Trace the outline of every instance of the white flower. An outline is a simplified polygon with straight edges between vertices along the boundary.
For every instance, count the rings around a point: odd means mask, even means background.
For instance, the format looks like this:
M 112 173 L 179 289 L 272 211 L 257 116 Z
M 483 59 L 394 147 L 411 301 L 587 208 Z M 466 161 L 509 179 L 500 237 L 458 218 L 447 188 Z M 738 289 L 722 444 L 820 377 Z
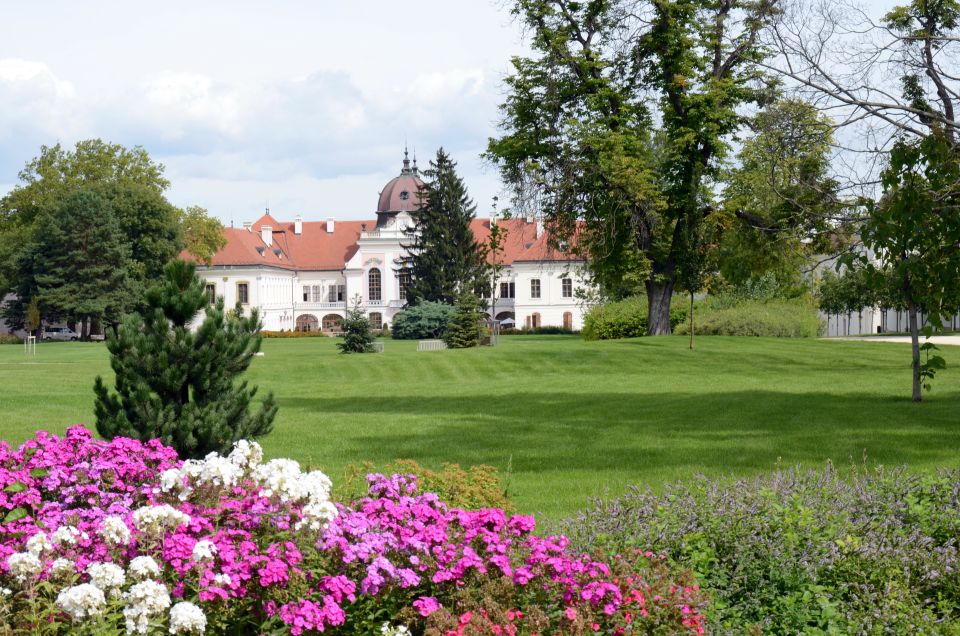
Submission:
M 127 634 L 147 634 L 150 627 L 150 619 L 159 615 L 170 606 L 170 598 L 167 590 L 163 585 L 150 580 L 134 584 L 124 595 L 126 606 L 123 611 L 126 623 Z
M 183 487 L 182 478 L 183 476 L 180 470 L 176 468 L 171 468 L 162 472 L 160 478 L 160 487 L 163 492 L 169 492 Z
M 125 546 L 129 544 L 131 537 L 131 533 L 123 518 L 119 516 L 108 516 L 103 519 L 100 530 L 100 534 L 106 542 L 118 546 Z
M 170 621 L 169 634 L 176 634 L 185 633 L 190 634 L 202 634 L 205 632 L 207 621 L 205 614 L 199 607 L 189 602 L 179 602 L 170 609 Z
M 159 576 L 160 569 L 156 561 L 151 556 L 137 556 L 130 561 L 127 571 L 128 575 L 134 580 L 141 580 Z
M 50 572 L 51 576 L 56 577 L 74 573 L 75 571 L 75 565 L 73 561 L 65 558 L 57 558 L 52 563 Z
M 255 480 L 263 489 L 262 494 L 267 497 L 277 496 L 281 501 L 295 501 L 300 499 L 305 495 L 299 463 L 291 459 L 281 458 L 272 460 L 267 463 L 256 467 L 253 476 Z
M 215 585 L 222 587 L 227 587 L 233 582 L 229 574 L 223 573 L 219 573 L 215 575 L 214 580 Z
M 298 531 L 304 528 L 314 531 L 318 531 L 326 528 L 330 521 L 336 517 L 338 512 L 334 504 L 328 500 L 321 503 L 310 503 L 304 506 L 300 512 L 300 519 L 295 524 L 294 529 Z
M 191 556 L 192 560 L 198 562 L 207 559 L 212 559 L 217 552 L 217 549 L 214 543 L 208 540 L 199 540 L 194 546 Z
M 31 553 L 39 557 L 45 552 L 53 551 L 54 547 L 45 533 L 41 531 L 35 534 L 29 538 L 26 544 L 27 550 Z
M 12 553 L 7 560 L 7 564 L 11 575 L 16 579 L 21 582 L 34 577 L 43 569 L 43 565 L 36 555 L 29 552 Z
M 384 622 L 381 627 L 381 634 L 384 636 L 405 636 L 411 633 L 407 627 L 403 625 L 399 625 L 395 627 L 391 626 L 389 622 Z
M 109 592 L 115 596 L 119 594 L 119 588 L 123 586 L 126 580 L 123 569 L 112 563 L 103 563 L 95 562 L 89 564 L 86 569 L 86 573 L 90 576 L 91 583 L 105 592 Z
M 77 527 L 66 525 L 58 528 L 54 532 L 50 537 L 51 542 L 58 546 L 75 546 L 79 540 L 88 540 L 88 533 L 80 531 Z
M 232 462 L 227 458 L 211 452 L 202 463 L 200 473 L 196 481 L 198 486 L 207 485 L 212 485 L 218 487 L 232 487 L 238 484 L 242 476 L 242 468 Z
M 307 496 L 311 503 L 318 503 L 329 500 L 330 492 L 332 488 L 332 483 L 328 476 L 320 471 L 312 471 L 305 476 L 303 484 L 307 492 Z
M 86 583 L 64 589 L 57 595 L 56 604 L 68 614 L 75 621 L 80 621 L 86 618 L 100 615 L 103 611 L 106 601 L 103 591 L 90 583 Z
M 247 440 L 239 440 L 234 443 L 234 447 L 228 457 L 230 461 L 238 466 L 244 471 L 253 470 L 256 466 L 260 464 L 263 458 L 263 452 L 262 448 L 258 443 Z
M 137 529 L 143 532 L 158 532 L 163 529 L 174 528 L 190 522 L 190 516 L 166 504 L 154 506 L 145 506 L 137 509 L 133 514 L 133 521 Z
M 0 588 L 0 595 L 5 596 L 9 596 L 13 593 L 11 589 L 9 588 L 4 587 Z

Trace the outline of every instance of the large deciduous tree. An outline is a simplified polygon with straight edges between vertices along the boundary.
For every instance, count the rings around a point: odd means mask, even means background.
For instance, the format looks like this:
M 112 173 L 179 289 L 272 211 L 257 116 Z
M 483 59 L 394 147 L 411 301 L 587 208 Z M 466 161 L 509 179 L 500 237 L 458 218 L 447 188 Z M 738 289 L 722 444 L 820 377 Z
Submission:
M 216 252 L 225 246 L 227 241 L 223 233 L 223 225 L 217 218 L 211 217 L 205 208 L 198 206 L 189 206 L 179 211 L 179 223 L 185 249 L 201 263 L 209 264 Z
M 472 233 L 471 224 L 476 214 L 476 207 L 468 195 L 466 186 L 456 171 L 456 163 L 440 148 L 424 174 L 425 180 L 418 193 L 420 203 L 418 209 L 411 212 L 413 226 L 407 230 L 409 257 L 401 266 L 410 273 L 411 282 L 407 292 L 408 304 L 413 305 L 421 301 L 455 303 L 460 293 L 465 290 L 473 291 L 476 286 L 483 283 L 484 264 L 481 249 Z
M 157 438 L 176 449 L 183 458 L 200 458 L 213 451 L 226 454 L 236 440 L 263 436 L 270 431 L 277 409 L 271 392 L 256 412 L 250 412 L 257 389 L 238 379 L 248 368 L 261 343 L 259 316 L 254 308 L 246 318 L 240 305 L 230 312 L 225 310 L 222 297 L 212 306 L 202 279 L 195 275 L 195 264 L 174 260 L 165 267 L 163 280 L 146 292 L 146 308 L 137 313 L 127 314 L 116 333 L 108 332 L 107 343 L 115 376 L 114 393 L 99 375 L 95 382 L 97 430 L 106 439 L 122 436 L 146 440 Z
M 579 244 L 588 254 L 595 279 L 611 287 L 641 275 L 649 303 L 649 334 L 670 334 L 669 309 L 684 249 L 697 247 L 684 238 L 698 235 L 691 231 L 712 208 L 711 196 L 731 139 L 744 122 L 739 110 L 763 95 L 754 63 L 762 54 L 758 34 L 777 12 L 777 0 L 593 0 L 581 3 L 564 0 L 516 0 L 512 11 L 528 27 L 536 57 L 514 59 L 507 101 L 502 105 L 504 135 L 490 142 L 487 155 L 500 166 L 503 177 L 519 191 L 518 202 L 530 201 L 530 190 L 557 234 L 572 233 L 580 220 L 586 225 Z

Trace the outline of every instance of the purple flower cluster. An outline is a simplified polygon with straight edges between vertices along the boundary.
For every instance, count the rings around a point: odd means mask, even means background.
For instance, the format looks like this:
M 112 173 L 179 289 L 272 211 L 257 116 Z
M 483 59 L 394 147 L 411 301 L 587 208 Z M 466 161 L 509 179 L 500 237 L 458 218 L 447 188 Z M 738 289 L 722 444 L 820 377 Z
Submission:
M 406 633 L 404 624 L 427 633 L 628 633 L 647 620 L 653 626 L 674 615 L 678 631 L 702 633 L 696 587 L 672 584 L 663 594 L 653 594 L 633 562 L 606 563 L 571 553 L 565 538 L 534 536 L 534 519 L 493 509 L 465 510 L 448 507 L 434 494 L 420 492 L 413 476 L 370 474 L 370 495 L 347 506 L 329 501 L 329 480 L 319 472 L 305 473 L 291 460 L 262 461 L 262 450 L 254 443 L 240 441 L 229 456 L 180 463 L 174 451 L 159 444 L 122 439 L 99 442 L 83 427 L 73 427 L 62 437 L 41 433 L 15 450 L 0 444 L 0 585 L 11 592 L 0 599 L 0 614 L 27 630 L 51 618 L 65 625 L 84 621 L 96 633 L 146 634 L 157 628 L 174 633 L 267 632 Z M 491 607 L 485 586 L 497 586 L 498 607 Z

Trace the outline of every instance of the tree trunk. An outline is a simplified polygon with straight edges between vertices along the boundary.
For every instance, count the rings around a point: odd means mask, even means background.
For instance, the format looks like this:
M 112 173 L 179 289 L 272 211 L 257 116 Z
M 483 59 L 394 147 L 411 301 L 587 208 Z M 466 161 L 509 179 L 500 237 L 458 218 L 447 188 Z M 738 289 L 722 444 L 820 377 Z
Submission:
M 675 282 L 671 281 L 663 283 L 655 282 L 648 280 L 646 284 L 648 304 L 648 322 L 647 335 L 671 335 L 671 330 L 669 315 L 670 305 Z
M 692 291 L 690 294 L 690 340 L 689 347 L 692 351 L 694 348 L 694 331 L 695 327 L 694 320 L 694 295 Z
M 84 316 L 81 320 L 80 325 L 80 340 L 87 340 L 88 322 L 88 317 Z
M 918 313 L 916 305 L 912 301 L 908 303 L 909 328 L 911 337 L 912 357 L 912 373 L 913 377 L 912 390 L 912 400 L 919 403 L 922 399 L 920 376 L 920 359 Z

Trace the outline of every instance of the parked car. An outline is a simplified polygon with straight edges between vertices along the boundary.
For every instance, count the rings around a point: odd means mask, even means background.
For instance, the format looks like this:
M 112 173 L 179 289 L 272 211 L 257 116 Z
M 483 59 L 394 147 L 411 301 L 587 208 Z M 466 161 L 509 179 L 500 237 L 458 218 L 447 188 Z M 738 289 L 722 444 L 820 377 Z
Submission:
M 68 327 L 45 327 L 40 339 L 45 340 L 75 341 L 79 339 L 79 334 Z

